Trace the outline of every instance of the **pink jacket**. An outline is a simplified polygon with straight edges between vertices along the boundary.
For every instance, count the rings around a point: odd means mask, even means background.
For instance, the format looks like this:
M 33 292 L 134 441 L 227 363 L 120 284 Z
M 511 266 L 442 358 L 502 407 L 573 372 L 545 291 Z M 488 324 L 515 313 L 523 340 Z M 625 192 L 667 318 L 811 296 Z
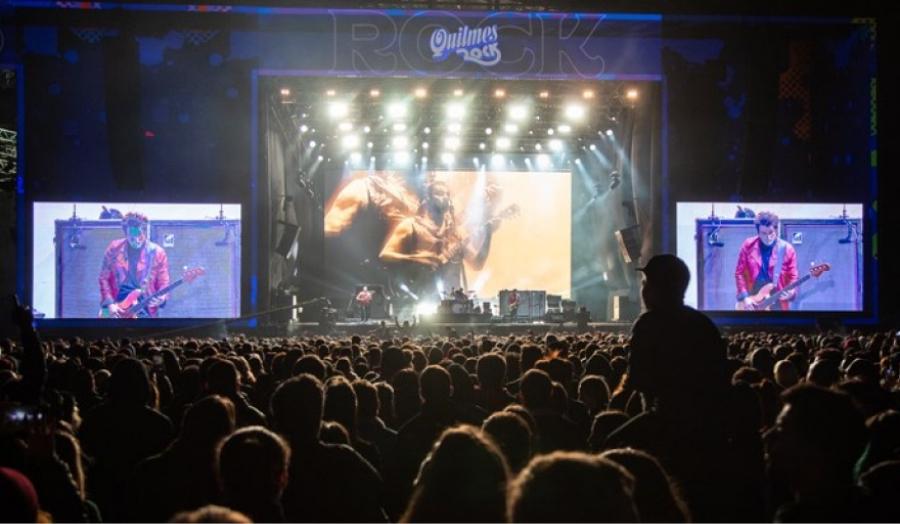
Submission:
M 735 272 L 737 295 L 737 300 L 740 301 L 749 296 L 762 265 L 762 258 L 759 246 L 760 240 L 757 235 L 744 241 L 740 251 Z M 774 277 L 778 249 L 780 243 L 784 246 L 781 264 L 781 272 L 779 280 L 776 286 L 777 291 L 783 289 L 798 279 L 796 252 L 792 245 L 778 238 L 769 262 L 769 275 Z M 781 310 L 789 310 L 789 300 L 781 300 L 780 304 Z
M 127 240 L 123 238 L 112 241 L 106 249 L 100 273 L 99 280 L 101 299 L 101 306 L 106 306 L 116 301 L 120 286 L 128 279 Z M 137 265 L 136 271 L 145 293 L 151 294 L 169 285 L 169 277 L 167 256 L 165 250 L 160 246 L 147 240 Z M 147 310 L 150 316 L 156 316 L 158 308 L 149 306 Z

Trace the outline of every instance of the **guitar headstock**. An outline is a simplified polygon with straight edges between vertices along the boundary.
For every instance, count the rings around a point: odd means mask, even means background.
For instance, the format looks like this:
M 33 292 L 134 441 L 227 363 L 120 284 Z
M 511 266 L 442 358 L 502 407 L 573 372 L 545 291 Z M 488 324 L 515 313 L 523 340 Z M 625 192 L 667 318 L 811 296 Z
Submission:
M 815 265 L 811 267 L 809 271 L 811 275 L 815 278 L 817 278 L 823 273 L 830 270 L 831 268 L 830 264 L 826 263 Z
M 205 274 L 205 268 L 201 267 L 194 267 L 196 268 L 185 269 L 182 275 L 182 279 L 187 283 L 191 282 L 197 278 Z

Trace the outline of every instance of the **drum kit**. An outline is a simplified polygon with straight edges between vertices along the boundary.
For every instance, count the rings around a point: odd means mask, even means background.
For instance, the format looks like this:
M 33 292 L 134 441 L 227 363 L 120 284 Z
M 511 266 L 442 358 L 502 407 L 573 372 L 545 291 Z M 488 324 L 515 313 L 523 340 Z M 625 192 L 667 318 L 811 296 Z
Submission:
M 456 289 L 451 292 L 443 296 L 439 307 L 438 312 L 444 314 L 453 314 L 460 315 L 464 314 L 481 313 L 478 307 L 475 306 L 475 292 L 469 291 L 468 293 L 461 289 Z

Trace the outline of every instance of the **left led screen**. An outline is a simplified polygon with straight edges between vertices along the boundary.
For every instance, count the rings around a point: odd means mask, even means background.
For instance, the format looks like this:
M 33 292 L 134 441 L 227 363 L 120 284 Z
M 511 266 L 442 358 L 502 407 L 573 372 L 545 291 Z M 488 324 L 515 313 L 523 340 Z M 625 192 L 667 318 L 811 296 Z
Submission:
M 240 316 L 241 248 L 241 206 L 236 204 L 103 203 L 92 202 L 35 202 L 33 208 L 32 263 L 32 305 L 38 317 L 79 319 L 234 318 Z

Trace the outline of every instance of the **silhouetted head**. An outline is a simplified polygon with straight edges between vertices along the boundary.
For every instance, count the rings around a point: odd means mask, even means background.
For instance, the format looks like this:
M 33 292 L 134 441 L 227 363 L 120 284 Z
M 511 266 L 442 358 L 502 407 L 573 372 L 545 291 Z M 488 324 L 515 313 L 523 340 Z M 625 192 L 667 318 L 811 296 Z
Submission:
M 207 505 L 195 510 L 189 511 L 185 511 L 178 513 L 169 520 L 170 523 L 201 524 L 229 523 L 234 524 L 252 524 L 253 522 L 249 517 L 238 511 L 223 506 L 213 505 Z
M 824 483 L 831 485 L 847 485 L 851 484 L 854 465 L 862 453 L 867 441 L 867 432 L 863 418 L 847 394 L 813 385 L 804 384 L 786 390 L 782 395 L 783 407 L 774 425 L 765 435 L 768 465 L 775 474 L 783 475 L 795 492 L 806 490 L 809 486 Z
M 279 386 L 272 395 L 270 402 L 270 407 L 274 428 L 291 441 L 302 440 L 300 441 L 318 440 L 323 414 L 324 395 L 322 383 L 314 376 L 307 374 L 303 374 L 286 381 Z
M 528 410 L 544 409 L 549 408 L 551 404 L 553 385 L 549 376 L 546 372 L 536 369 L 531 369 L 523 375 L 521 382 L 520 391 L 523 403 Z
M 497 447 L 476 428 L 469 426 L 459 426 L 444 431 L 422 463 L 414 485 L 414 493 L 400 522 L 504 522 L 506 518 L 506 486 L 509 474 L 505 459 Z
M 630 448 L 620 448 L 604 452 L 600 456 L 618 463 L 635 477 L 634 501 L 642 522 L 690 522 L 687 505 L 680 495 L 675 485 L 657 459 L 646 452 Z
M 638 522 L 638 516 L 633 499 L 634 478 L 626 469 L 611 460 L 578 452 L 556 452 L 535 457 L 511 484 L 508 505 L 510 522 Z
M 442 367 L 433 365 L 425 368 L 420 378 L 422 399 L 427 403 L 434 405 L 441 405 L 449 402 L 453 389 L 450 373 Z
M 482 356 L 478 359 L 476 371 L 479 383 L 482 389 L 487 390 L 496 390 L 502 388 L 504 385 L 506 373 L 506 361 L 501 355 L 494 353 L 489 353 Z
M 501 411 L 493 414 L 484 421 L 482 429 L 498 446 L 505 456 L 508 465 L 512 473 L 518 473 L 530 461 L 532 454 L 532 445 L 533 435 L 527 423 L 520 415 L 507 411 Z
M 333 377 L 326 383 L 324 413 L 324 419 L 338 422 L 343 425 L 352 438 L 355 436 L 357 424 L 357 396 L 351 384 L 342 376 Z
M 290 449 L 287 443 L 276 434 L 260 426 L 250 426 L 237 431 L 223 440 L 217 450 L 217 469 L 220 483 L 227 499 L 231 501 L 273 502 L 279 499 L 288 479 L 288 467 L 290 456 Z
M 214 444 L 230 433 L 235 429 L 235 410 L 233 402 L 224 396 L 212 395 L 203 398 L 192 404 L 185 412 L 182 424 L 181 439 L 187 441 L 210 445 Z
M 118 404 L 129 405 L 148 405 L 152 397 L 151 384 L 146 368 L 139 360 L 132 358 L 124 358 L 115 364 L 107 385 L 107 389 L 110 400 Z
M 682 304 L 690 279 L 690 272 L 687 266 L 680 258 L 670 254 L 653 256 L 643 268 L 638 269 L 644 273 L 644 281 L 642 289 L 642 296 L 648 309 L 652 310 L 669 306 Z

